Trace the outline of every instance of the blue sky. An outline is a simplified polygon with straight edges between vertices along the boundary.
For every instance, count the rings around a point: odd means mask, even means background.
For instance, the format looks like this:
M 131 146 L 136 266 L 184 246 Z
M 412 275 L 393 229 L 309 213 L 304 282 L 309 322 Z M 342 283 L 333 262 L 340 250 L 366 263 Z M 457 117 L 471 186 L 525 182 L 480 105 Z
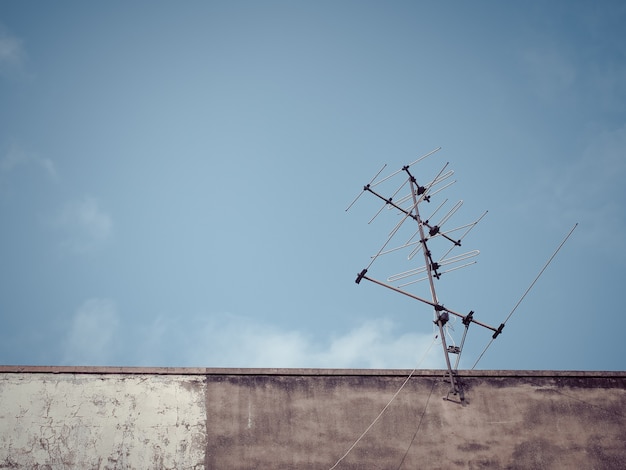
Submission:
M 481 252 L 477 264 L 443 277 L 436 289 L 443 304 L 495 326 L 502 322 L 573 224 L 577 229 L 476 367 L 486 369 L 623 370 L 622 336 L 626 323 L 621 291 L 626 274 L 626 189 L 626 6 L 621 2 L 281 2 L 0 2 L 0 364 L 244 367 L 444 367 L 441 349 L 433 341 L 432 313 L 429 307 L 370 283 L 354 284 L 354 279 L 385 240 L 391 221 L 367 222 L 380 205 L 365 196 L 347 213 L 343 210 L 385 162 L 391 172 L 439 146 L 443 149 L 415 168 L 427 179 L 448 160 L 457 180 L 447 196 L 465 203 L 455 217 L 462 224 L 490 211 L 463 242 Z M 488 331 L 471 327 L 460 366 L 470 368 L 491 337 Z M 396 273 L 416 266 L 399 259 Z M 458 341 L 461 331 L 458 323 L 451 334 Z

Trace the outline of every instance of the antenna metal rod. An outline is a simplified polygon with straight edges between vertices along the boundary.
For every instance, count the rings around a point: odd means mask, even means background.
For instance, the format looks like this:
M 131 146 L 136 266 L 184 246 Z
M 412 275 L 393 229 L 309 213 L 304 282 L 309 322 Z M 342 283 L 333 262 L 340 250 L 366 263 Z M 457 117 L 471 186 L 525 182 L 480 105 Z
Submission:
M 423 251 L 426 269 L 428 277 L 433 304 L 438 306 L 438 301 L 434 285 L 430 255 L 429 251 L 426 244 L 426 238 L 423 227 L 423 223 L 419 215 L 418 207 L 418 203 L 416 195 L 416 183 L 411 180 L 411 188 L 414 202 L 415 218 L 418 224 L 418 228 L 420 235 L 420 239 L 423 245 Z
M 468 320 L 471 322 L 490 330 L 496 332 L 498 329 L 486 324 L 474 319 L 472 314 L 472 317 Z M 443 311 L 444 310 L 449 313 L 461 318 L 465 321 L 468 321 L 467 318 L 470 315 L 464 315 L 460 313 L 456 312 L 445 307 L 441 306 Z
M 365 187 L 364 189 L 370 192 L 385 202 L 385 203 L 390 205 L 398 210 L 404 214 L 416 220 L 416 216 L 411 213 L 411 211 L 408 211 L 399 206 L 392 201 L 392 198 L 386 198 L 376 192 L 369 187 Z
M 434 307 L 436 320 L 435 321 L 439 329 L 440 333 L 445 360 L 450 377 L 451 391 L 456 394 L 458 390 L 448 352 L 445 337 L 444 326 L 448 319 L 448 314 L 443 315 L 441 312 L 442 308 L 439 304 L 434 284 L 433 276 L 433 271 L 435 271 L 432 262 L 431 254 L 426 244 L 427 239 L 424 232 L 424 224 L 421 219 L 419 212 L 417 194 L 420 189 L 412 176 L 406 168 L 406 171 L 410 177 L 410 185 L 414 203 L 415 219 L 417 222 L 421 241 L 423 245 L 423 251 L 432 300 Z
M 440 306 L 428 300 L 421 297 L 417 296 L 385 283 L 369 277 L 362 272 L 357 278 L 357 284 L 361 279 L 365 279 L 369 281 L 409 297 L 429 305 L 435 308 L 439 308 Z M 459 315 L 453 312 L 449 312 L 457 315 Z
M 455 179 L 454 181 L 452 181 L 446 185 L 432 192 L 430 192 L 429 191 L 428 196 L 431 197 L 435 195 L 449 187 L 457 182 Z
M 499 330 L 498 329 L 476 320 L 472 318 L 471 321 L 471 322 L 490 330 L 495 332 Z M 463 317 L 462 315 L 454 312 L 449 312 L 458 316 Z M 450 311 L 448 310 L 446 309 L 446 311 Z
M 461 244 L 460 240 L 455 240 L 451 238 L 451 237 L 446 234 L 449 232 L 441 232 L 440 229 L 440 225 L 435 225 L 433 226 L 426 222 L 423 222 L 423 226 L 424 225 L 429 228 L 429 234 L 431 238 L 437 235 L 439 235 L 443 237 L 449 241 L 455 245 L 453 246 L 461 246 Z
M 462 205 L 464 201 L 460 200 L 462 201 L 457 202 L 453 208 L 449 210 L 449 211 L 440 221 L 437 225 L 439 227 L 443 226 L 450 218 L 451 216 L 455 214 Z
M 387 205 L 387 201 L 392 201 L 393 199 L 404 186 L 406 184 L 406 180 L 391 197 L 386 200 L 386 204 L 382 206 L 380 210 L 378 211 L 374 217 L 372 217 L 368 223 L 369 224 L 382 212 Z
M 387 278 L 387 281 L 392 282 L 393 282 L 420 274 L 426 272 L 427 267 L 423 266 L 422 267 L 413 269 L 392 275 Z
M 419 241 L 415 241 L 413 242 L 407 243 L 404 245 L 398 246 L 385 251 L 380 253 L 380 255 L 384 255 L 390 253 L 409 247 L 422 243 Z M 418 250 L 419 252 L 419 247 Z
M 460 243 L 464 239 L 467 234 L 477 225 L 488 212 L 489 211 L 485 211 L 476 221 L 466 225 L 449 230 L 445 232 L 446 234 L 451 233 L 464 228 L 468 228 L 461 236 L 458 240 Z M 442 259 L 446 257 L 457 245 L 455 243 L 442 257 Z
M 376 174 L 366 186 L 367 187 L 369 187 L 373 182 L 387 166 L 387 164 L 384 164 L 382 168 Z M 363 190 L 350 204 L 345 210 L 347 212 L 357 201 L 362 195 L 365 190 Z
M 450 170 L 444 174 L 442 174 L 445 169 L 449 164 L 449 162 L 447 162 L 443 169 L 441 171 L 438 175 L 428 186 L 431 188 L 454 175 L 454 171 Z
M 476 256 L 480 253 L 477 249 L 469 252 L 446 259 L 441 260 L 437 263 L 440 267 L 466 260 Z M 427 268 L 424 266 L 413 269 L 395 274 L 388 277 L 386 281 L 393 282 L 425 272 Z M 473 262 L 454 267 L 442 272 L 442 274 L 463 268 L 471 264 L 475 264 L 476 261 Z
M 444 166 L 433 180 L 424 187 L 425 191 L 421 196 L 419 202 L 423 199 L 429 198 L 434 194 L 440 190 L 435 191 L 435 193 L 428 193 L 435 185 L 449 177 L 455 173 L 452 170 L 442 176 L 443 173 L 449 164 L 447 161 Z M 408 170 L 408 167 L 405 167 L 405 170 L 413 180 L 417 184 L 412 176 Z
M 447 197 L 435 210 L 428 218 L 425 222 L 428 223 L 437 213 L 448 201 Z
M 438 151 L 442 148 L 440 147 L 439 147 L 420 157 L 416 160 L 406 165 L 407 168 L 417 163 Z M 372 186 L 375 186 L 389 179 L 403 171 L 404 171 L 404 168 L 400 169 L 395 172 L 376 182 L 371 182 Z
M 455 362 L 455 370 L 458 369 L 458 366 L 460 362 L 460 358 L 463 351 L 464 345 L 465 340 L 468 332 L 469 327 L 473 318 L 473 311 L 470 311 L 470 312 L 463 321 L 465 327 L 461 342 L 459 348 L 459 352 L 457 356 L 457 358 Z
M 387 240 L 380 249 L 378 253 L 374 256 L 365 270 L 366 271 L 370 268 L 374 261 L 382 254 L 383 254 L 383 251 L 395 234 L 400 228 L 403 222 L 407 219 L 410 214 L 406 214 L 403 218 L 400 223 L 398 223 L 394 229 L 390 234 Z
M 478 262 L 474 261 L 459 266 L 448 269 L 444 271 L 439 271 L 440 276 L 444 274 L 459 270 L 465 267 L 467 267 L 477 263 Z M 398 286 L 399 288 L 405 287 L 409 285 L 415 284 L 422 281 L 427 279 L 426 277 L 422 277 L 422 278 L 404 283 Z M 414 273 L 413 275 L 420 274 L 418 273 Z M 406 277 L 410 277 L 410 275 L 406 275 L 408 276 L 403 276 Z M 392 279 L 387 279 L 390 280 Z
M 534 286 L 540 277 L 568 239 L 579 223 L 576 223 L 546 263 L 543 267 L 539 273 L 530 285 L 516 304 L 503 323 L 506 323 L 510 318 L 524 299 L 529 292 Z
M 449 234 L 447 233 L 451 233 L 468 228 L 467 229 L 459 239 L 463 239 L 484 217 L 488 212 L 489 211 L 485 211 L 480 217 L 473 222 L 447 230 L 443 233 Z
M 471 370 L 473 370 L 476 366 L 492 343 L 501 332 L 506 323 L 510 318 L 526 296 L 552 261 L 577 227 L 579 223 L 575 223 L 569 232 L 548 260 L 530 285 L 516 304 L 505 320 L 500 326 L 492 338 L 473 365 Z
M 437 310 L 445 311 L 462 319 L 466 319 L 466 315 L 459 313 L 441 305 L 438 305 L 428 300 L 405 291 L 396 287 L 370 277 L 365 274 L 368 270 L 364 269 L 358 276 L 355 282 L 359 284 L 362 279 L 365 279 L 371 282 L 399 293 L 429 305 L 433 307 Z M 498 329 L 472 318 L 471 322 L 495 332 Z

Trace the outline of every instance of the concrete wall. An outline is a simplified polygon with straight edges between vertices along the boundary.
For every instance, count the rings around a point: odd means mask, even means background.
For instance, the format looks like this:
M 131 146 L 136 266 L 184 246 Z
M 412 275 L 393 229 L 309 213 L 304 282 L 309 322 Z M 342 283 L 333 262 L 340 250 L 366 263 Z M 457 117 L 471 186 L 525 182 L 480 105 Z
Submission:
M 417 371 L 389 404 L 411 371 L 383 370 L 298 370 L 80 368 L 0 367 L 0 468 L 161 469 L 328 469 L 349 469 L 551 468 L 626 469 L 626 372 L 523 372 L 497 371 L 459 372 L 465 399 L 444 399 L 449 389 L 441 371 Z M 346 456 L 342 457 L 389 403 L 384 413 Z

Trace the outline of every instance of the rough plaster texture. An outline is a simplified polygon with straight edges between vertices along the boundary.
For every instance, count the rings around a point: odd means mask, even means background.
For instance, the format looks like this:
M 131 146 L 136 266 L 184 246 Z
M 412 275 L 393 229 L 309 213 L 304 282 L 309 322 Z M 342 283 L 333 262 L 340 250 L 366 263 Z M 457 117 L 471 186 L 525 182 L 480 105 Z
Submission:
M 465 401 L 444 399 L 449 389 L 441 371 L 418 371 L 354 448 L 341 459 L 385 407 L 409 375 L 409 371 L 188 369 L 66 368 L 0 367 L 0 468 L 171 469 L 330 469 L 339 460 L 336 469 L 473 469 L 484 468 L 521 469 L 626 469 L 626 372 L 526 372 L 496 371 L 460 372 Z
M 204 468 L 205 417 L 204 406 L 204 381 L 202 377 L 136 375 L 28 374 L 2 374 L 0 384 L 0 468 L 102 469 L 193 468 Z

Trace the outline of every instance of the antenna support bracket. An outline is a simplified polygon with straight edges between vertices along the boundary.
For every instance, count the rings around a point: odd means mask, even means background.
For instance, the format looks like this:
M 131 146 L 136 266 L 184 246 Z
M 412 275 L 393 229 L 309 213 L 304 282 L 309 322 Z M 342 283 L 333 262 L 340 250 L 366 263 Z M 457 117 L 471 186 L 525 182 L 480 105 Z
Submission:
M 497 329 L 493 335 L 492 338 L 495 339 L 501 334 L 503 329 L 505 325 L 503 322 Z

